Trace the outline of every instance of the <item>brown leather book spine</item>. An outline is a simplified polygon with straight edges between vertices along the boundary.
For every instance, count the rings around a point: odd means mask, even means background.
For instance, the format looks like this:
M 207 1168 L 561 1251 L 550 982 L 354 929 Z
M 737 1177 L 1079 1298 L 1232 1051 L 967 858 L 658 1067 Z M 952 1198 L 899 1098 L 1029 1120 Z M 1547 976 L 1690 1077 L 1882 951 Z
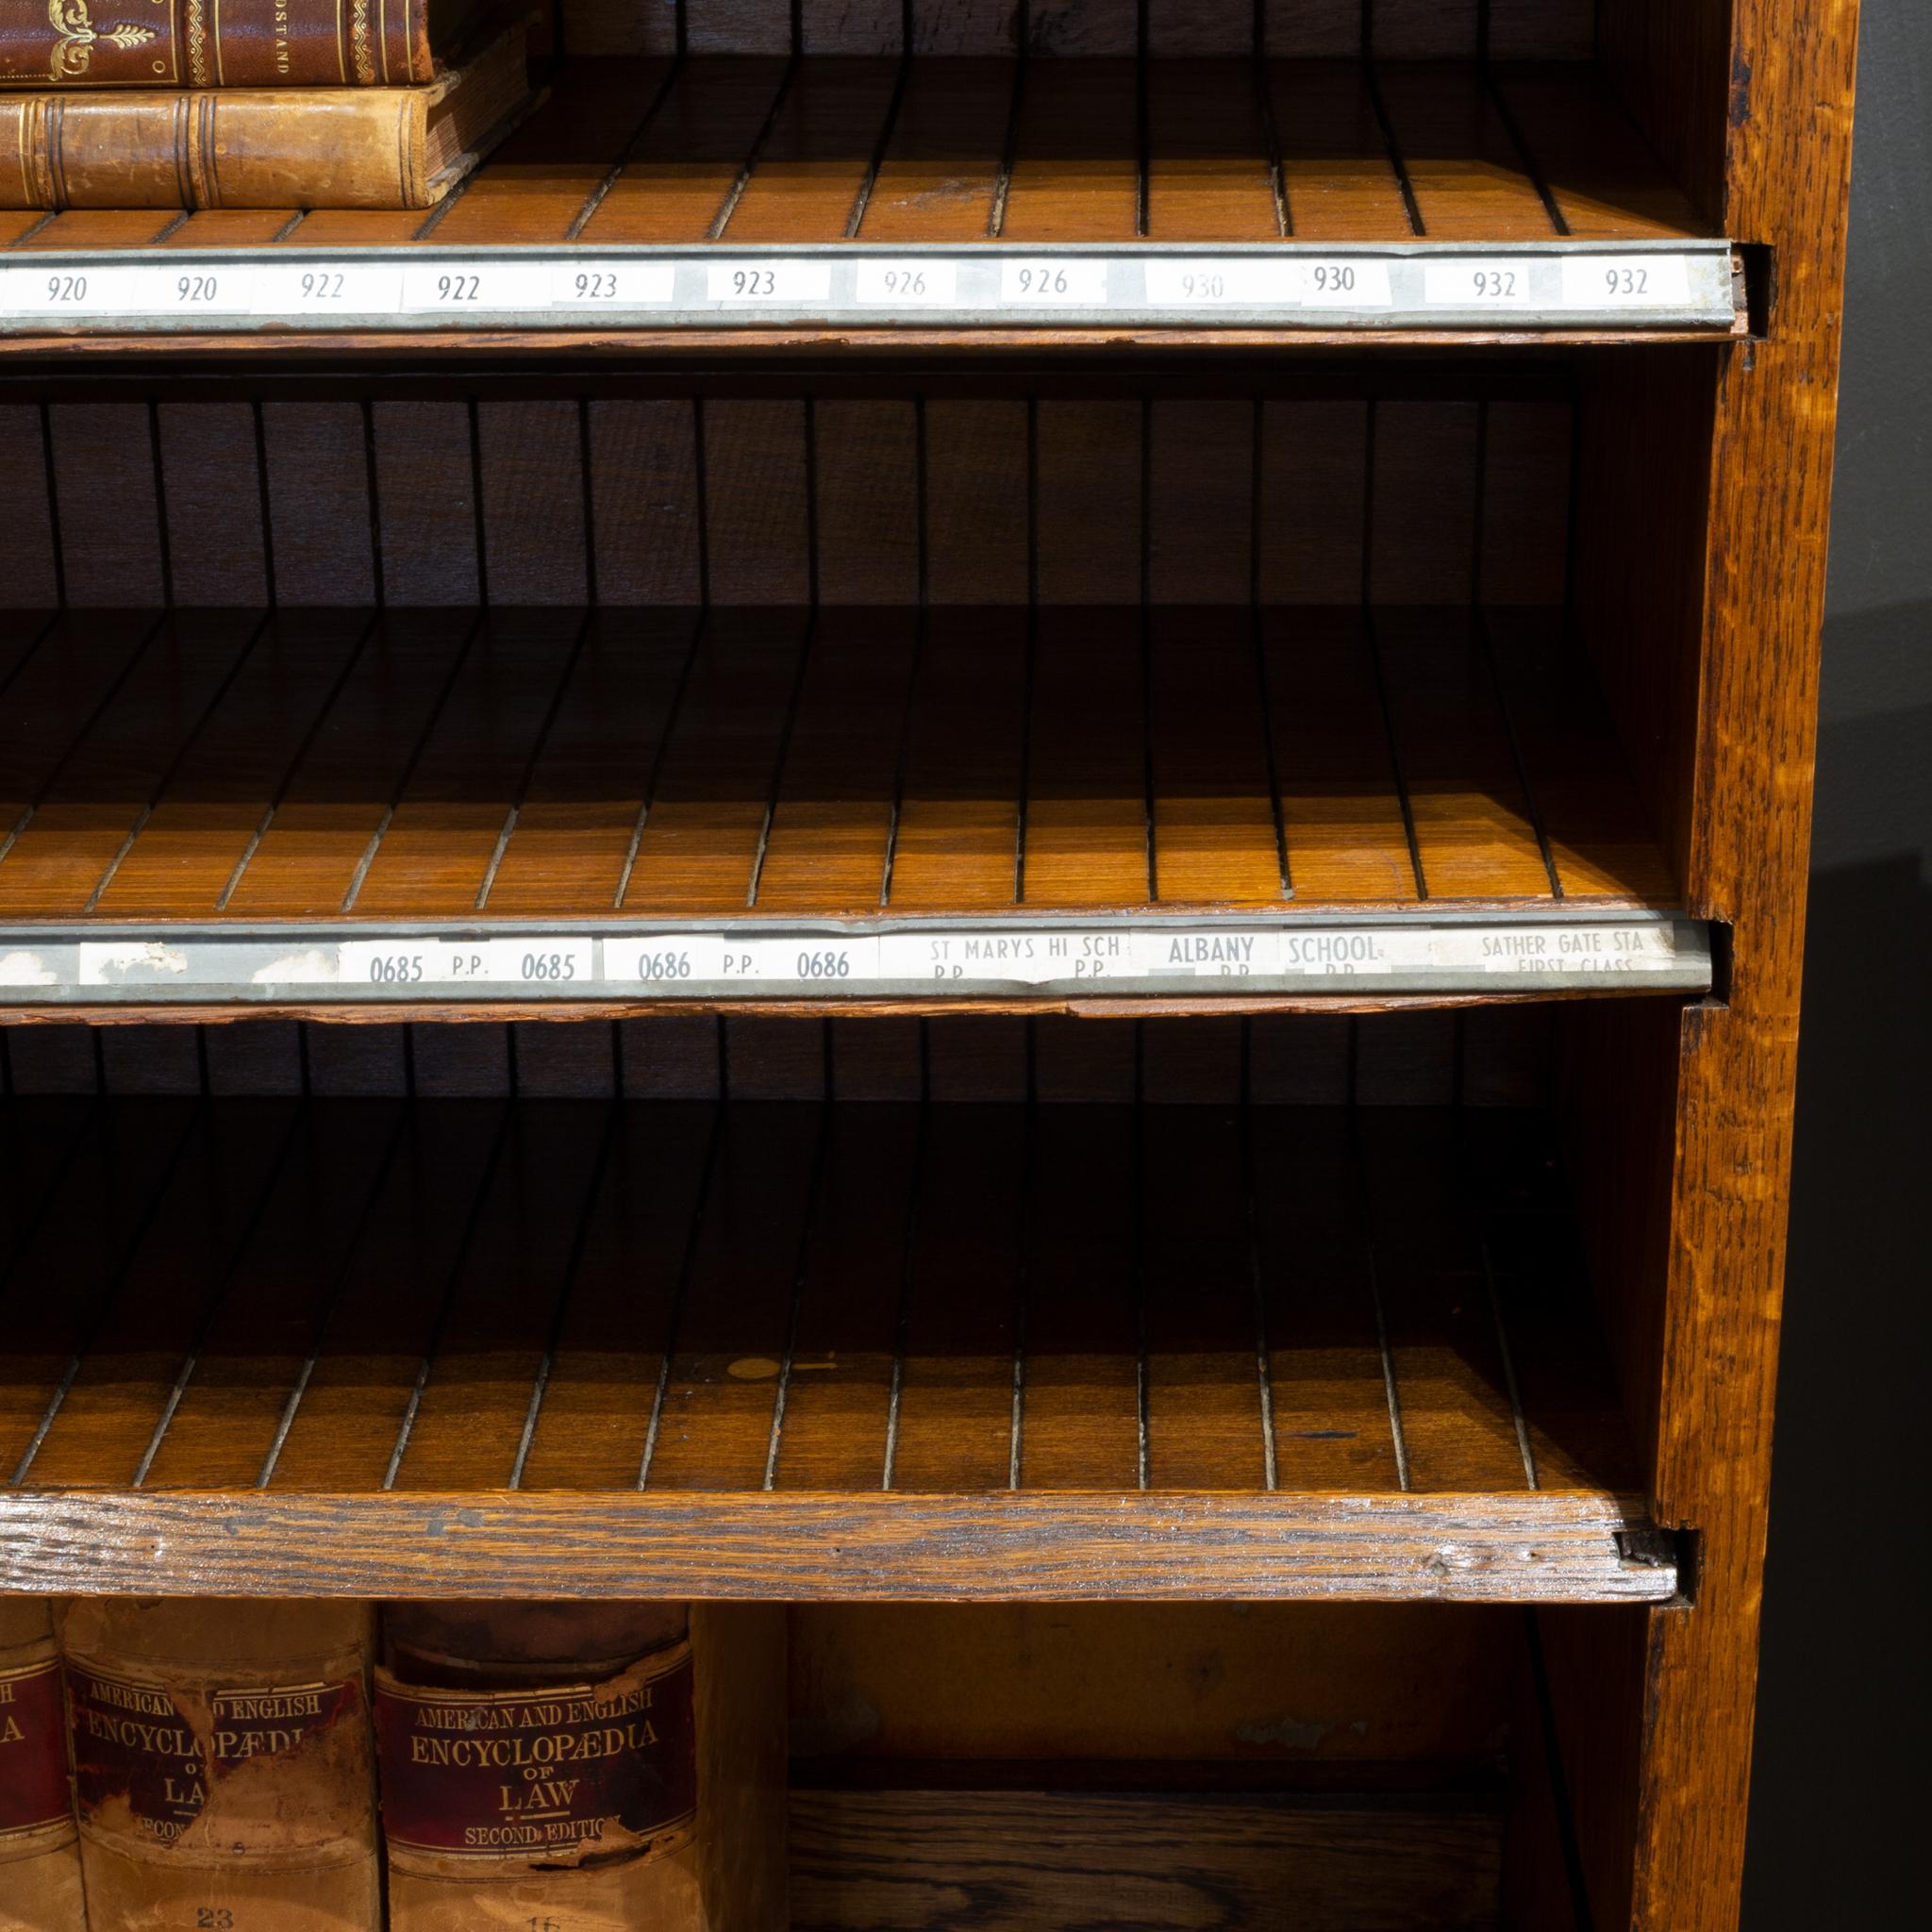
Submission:
M 380 1932 L 379 1874 L 367 1683 L 374 1643 L 374 1612 L 361 1605 L 158 1602 L 77 1601 L 65 1611 L 61 1630 L 87 1903 L 96 1932 L 175 1932 L 175 1927 L 219 1926 L 225 1932 Z
M 553 1921 L 576 1932 L 703 1932 L 710 1925 L 702 1885 L 695 1662 L 682 1607 L 591 1606 L 575 1611 L 541 1606 L 395 1607 L 386 1616 L 386 1669 L 377 1672 L 375 1699 L 392 1932 L 494 1932 Z
M 401 86 L 427 82 L 434 67 L 430 15 L 433 0 L 0 0 L 0 90 L 42 88 L 171 88 Z
M 433 205 L 424 142 L 424 105 L 421 93 L 400 90 L 353 93 L 137 93 L 0 97 L 0 207 L 51 209 L 110 208 L 415 208 Z
M 0 1600 L 0 1932 L 72 1932 L 86 1926 L 79 1851 L 74 1820 L 64 1695 L 50 1611 L 43 1603 Z

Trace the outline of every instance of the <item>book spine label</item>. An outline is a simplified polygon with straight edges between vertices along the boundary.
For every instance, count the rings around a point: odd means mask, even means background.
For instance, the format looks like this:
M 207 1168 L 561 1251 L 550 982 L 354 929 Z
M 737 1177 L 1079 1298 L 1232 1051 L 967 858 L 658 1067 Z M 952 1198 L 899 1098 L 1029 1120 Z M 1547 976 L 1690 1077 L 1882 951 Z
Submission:
M 0 14 L 0 90 L 34 88 L 312 87 L 421 84 L 433 76 L 426 25 L 429 0 L 9 0 Z
M 193 1836 L 208 1813 L 219 1818 L 222 1849 L 242 1853 L 293 1849 L 288 1820 L 271 1843 L 257 1845 L 236 1840 L 247 1814 L 221 1805 L 224 1785 L 247 1772 L 258 1776 L 262 1760 L 308 1760 L 328 1752 L 335 1737 L 353 1734 L 366 1720 L 360 1679 L 188 1690 L 70 1661 L 67 1672 L 76 1798 L 83 1825 L 153 1847 L 171 1847 Z M 334 1839 L 324 1817 L 308 1820 L 320 1844 Z
M 410 1686 L 389 1673 L 378 1673 L 375 1704 L 385 1827 L 391 1853 L 562 1868 L 617 1857 L 640 1859 L 665 1856 L 690 1843 L 696 1828 L 697 1749 L 691 1648 L 687 1641 L 647 1657 L 607 1683 L 502 1691 L 448 1690 Z
M 63 1824 L 70 1824 L 72 1802 L 68 1776 L 65 1718 L 59 1665 L 52 1658 L 13 1668 L 0 1668 L 0 1855 L 9 1843 Z

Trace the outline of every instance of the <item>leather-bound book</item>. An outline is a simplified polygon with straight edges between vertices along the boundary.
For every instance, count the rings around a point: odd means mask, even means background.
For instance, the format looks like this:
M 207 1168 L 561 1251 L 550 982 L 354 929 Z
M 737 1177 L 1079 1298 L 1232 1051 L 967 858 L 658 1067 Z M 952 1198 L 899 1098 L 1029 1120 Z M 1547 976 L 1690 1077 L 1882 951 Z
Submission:
M 389 1607 L 375 1696 L 391 1932 L 522 1932 L 549 1924 L 581 1932 L 774 1932 L 785 1924 L 782 1624 L 760 1617 L 636 1604 L 565 1606 L 462 1603 Z
M 520 19 L 426 86 L 296 91 L 270 89 L 0 92 L 0 208 L 428 208 L 438 204 L 524 114 L 532 101 L 528 23 Z
M 479 0 L 0 0 L 0 88 L 283 88 L 401 86 L 426 83 Z
M 0 1600 L 0 1932 L 76 1932 L 87 1925 L 69 1772 L 67 1727 L 58 1656 L 48 1606 L 33 1600 Z
M 375 1638 L 374 1609 L 363 1604 L 76 1600 L 63 1613 L 61 1626 L 86 1893 L 93 1932 L 168 1932 L 208 1925 L 225 1932 L 380 1932 L 380 1883 L 367 1682 Z

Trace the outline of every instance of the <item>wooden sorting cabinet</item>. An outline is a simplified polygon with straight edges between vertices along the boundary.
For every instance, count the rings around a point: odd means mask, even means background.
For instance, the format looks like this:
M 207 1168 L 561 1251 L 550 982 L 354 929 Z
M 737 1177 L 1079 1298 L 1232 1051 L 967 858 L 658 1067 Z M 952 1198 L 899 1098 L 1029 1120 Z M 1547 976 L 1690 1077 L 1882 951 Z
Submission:
M 1857 0 L 561 0 L 543 34 L 543 103 L 430 217 L 291 210 L 9 216 L 0 243 L 0 1590 L 14 1595 L 745 1603 L 789 1643 L 791 1905 L 748 1884 L 716 1931 L 994 1924 L 1728 1932 L 1738 1915 L 1780 1288 Z

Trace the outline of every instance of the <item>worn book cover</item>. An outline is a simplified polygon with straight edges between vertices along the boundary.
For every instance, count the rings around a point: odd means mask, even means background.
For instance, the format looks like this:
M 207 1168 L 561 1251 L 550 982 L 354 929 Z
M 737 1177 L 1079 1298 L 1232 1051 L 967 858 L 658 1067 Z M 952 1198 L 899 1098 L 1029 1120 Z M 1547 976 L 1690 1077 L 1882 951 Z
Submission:
M 134 208 L 416 209 L 435 207 L 526 111 L 532 100 L 528 19 L 518 20 L 426 86 L 298 92 L 272 89 L 0 92 L 0 209 Z
M 0 1932 L 76 1932 L 87 1925 L 69 1771 L 67 1729 L 58 1654 L 48 1606 L 33 1600 L 0 1600 Z
M 706 1924 L 694 1847 L 699 1825 L 694 1661 L 683 1607 L 459 1605 L 391 1607 L 385 1617 L 385 1662 L 375 1690 L 392 1932 L 476 1932 L 556 1918 L 578 1932 L 625 1932 L 645 1924 L 663 1932 L 698 1932 Z
M 380 1932 L 380 1901 L 368 1682 L 375 1635 L 374 1612 L 365 1605 L 78 1600 L 63 1612 L 61 1633 L 85 1884 L 94 1932 L 167 1932 L 207 1924 L 242 1932 Z
M 309 88 L 406 86 L 429 82 L 457 35 L 484 0 L 0 0 L 0 88 Z

